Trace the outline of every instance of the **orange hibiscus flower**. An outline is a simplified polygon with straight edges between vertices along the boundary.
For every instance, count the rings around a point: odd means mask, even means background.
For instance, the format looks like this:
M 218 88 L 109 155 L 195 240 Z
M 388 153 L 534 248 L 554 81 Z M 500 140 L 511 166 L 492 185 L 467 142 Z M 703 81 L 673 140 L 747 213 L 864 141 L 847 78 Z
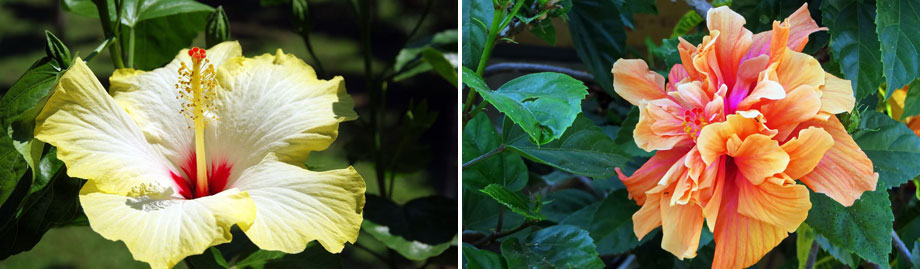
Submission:
M 617 170 L 631 197 L 642 207 L 633 217 L 635 234 L 640 238 L 661 225 L 663 234 L 662 247 L 681 259 L 695 257 L 704 220 L 714 235 L 716 248 L 712 266 L 716 268 L 739 268 L 753 265 L 805 220 L 811 206 L 807 186 L 816 192 L 823 193 L 848 207 L 866 191 L 874 190 L 878 179 L 871 162 L 833 114 L 850 111 L 855 103 L 851 84 L 824 71 L 817 60 L 801 51 L 807 42 L 809 34 L 820 30 L 804 5 L 783 22 L 774 22 L 772 30 L 755 34 L 744 28 L 745 18 L 726 7 L 709 9 L 707 19 L 709 33 L 698 47 L 682 39 L 678 48 L 682 61 L 671 69 L 666 86 L 664 77 L 650 70 L 643 60 L 620 59 L 613 65 L 614 87 L 619 95 L 639 108 L 640 116 L 634 135 L 637 145 L 647 151 L 657 150 L 656 154 L 630 177 Z

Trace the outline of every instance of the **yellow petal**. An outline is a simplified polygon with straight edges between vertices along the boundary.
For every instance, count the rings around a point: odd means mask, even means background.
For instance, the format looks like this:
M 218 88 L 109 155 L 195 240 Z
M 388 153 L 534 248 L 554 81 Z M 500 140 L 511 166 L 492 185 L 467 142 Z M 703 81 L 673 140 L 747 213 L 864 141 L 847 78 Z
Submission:
M 353 168 L 316 172 L 278 161 L 273 154 L 269 154 L 263 161 L 243 172 L 239 180 L 231 186 L 248 192 L 255 203 L 257 210 L 257 217 L 250 227 L 241 227 L 252 242 L 263 249 L 295 253 L 303 251 L 309 241 L 317 240 L 328 252 L 337 253 L 342 251 L 345 242 L 355 242 L 361 225 L 365 191 L 365 184 L 362 178 Z
M 358 117 L 353 110 L 354 102 L 346 92 L 344 81 L 340 76 L 329 80 L 321 80 L 317 78 L 313 69 L 302 60 L 291 54 L 285 54 L 279 49 L 275 54 L 266 54 L 252 58 L 235 57 L 230 59 L 218 69 L 217 78 L 220 88 L 214 101 L 215 112 L 220 118 L 206 127 L 206 151 L 216 156 L 226 156 L 229 162 L 239 167 L 247 167 L 257 164 L 269 152 L 276 153 L 281 161 L 291 163 L 303 163 L 310 152 L 326 149 L 338 135 L 338 123 Z
M 160 186 L 171 186 L 172 182 L 169 171 L 179 171 L 157 150 L 150 146 L 139 128 L 126 112 L 105 90 L 83 61 L 77 58 L 69 70 L 64 73 L 54 93 L 36 119 L 35 137 L 57 147 L 58 158 L 66 164 L 68 176 L 82 178 L 93 182 L 104 192 L 116 194 L 126 194 L 134 188 L 143 184 L 152 184 Z
M 149 196 L 129 197 L 101 192 L 92 181 L 86 183 L 80 193 L 80 201 L 92 229 L 107 239 L 115 241 L 123 241 L 135 259 L 149 263 L 152 268 L 170 268 L 188 256 L 203 253 L 208 247 L 231 241 L 230 227 L 235 224 L 243 226 L 252 222 L 256 214 L 255 206 L 247 193 L 232 189 L 214 195 L 192 200 L 186 200 L 166 198 L 153 198 Z

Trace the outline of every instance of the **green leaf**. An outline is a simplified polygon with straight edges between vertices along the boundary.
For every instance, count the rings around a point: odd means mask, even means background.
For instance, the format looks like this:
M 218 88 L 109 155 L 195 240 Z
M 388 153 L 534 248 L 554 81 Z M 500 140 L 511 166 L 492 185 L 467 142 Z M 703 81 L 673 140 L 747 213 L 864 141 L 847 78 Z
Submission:
M 547 72 L 525 75 L 509 81 L 494 91 L 484 87 L 485 83 L 469 69 L 464 69 L 464 82 L 479 93 L 485 101 L 489 103 L 516 123 L 528 133 L 532 140 L 538 145 L 542 145 L 559 138 L 572 123 L 581 110 L 580 102 L 587 94 L 586 87 L 582 82 L 564 74 Z M 468 79 L 473 83 L 467 83 Z
M 491 251 L 478 249 L 474 246 L 467 243 L 462 243 L 463 263 L 463 268 L 470 269 L 491 269 L 495 268 L 499 269 L 508 267 L 502 262 L 501 256 Z
M 569 28 L 576 51 L 578 56 L 593 76 L 596 83 L 602 87 L 609 94 L 614 95 L 612 84 L 613 77 L 610 71 L 614 61 L 624 56 L 626 49 L 626 37 L 623 21 L 609 18 L 621 16 L 621 11 L 613 1 L 597 0 L 579 0 L 573 2 L 573 7 L 569 14 Z
M 205 30 L 206 46 L 211 47 L 225 41 L 230 40 L 230 26 L 228 18 L 221 5 L 216 8 L 208 17 Z
M 640 207 L 633 201 L 628 198 L 626 190 L 619 190 L 609 194 L 606 198 L 595 206 L 589 206 L 572 214 L 573 217 L 564 220 L 562 224 L 576 225 L 588 231 L 593 239 L 599 254 L 604 255 L 617 254 L 625 252 L 649 240 L 654 234 L 647 235 L 640 241 L 634 234 L 632 216 Z
M 280 251 L 258 250 L 232 266 L 235 268 L 252 268 L 257 269 L 266 268 L 341 268 L 342 264 L 340 255 L 329 254 L 316 240 L 309 243 L 304 251 L 296 254 L 288 254 Z
M 556 40 L 556 34 L 555 29 L 550 19 L 544 19 L 537 22 L 531 25 L 530 32 L 542 40 L 546 42 L 551 45 L 554 45 Z
M 400 236 L 397 236 L 390 233 L 389 227 L 379 225 L 371 221 L 365 220 L 362 224 L 362 230 L 369 234 L 379 241 L 383 243 L 389 248 L 394 250 L 407 259 L 415 261 L 423 261 L 431 257 L 439 255 L 451 246 L 456 243 L 456 239 L 438 244 L 434 245 L 427 244 L 417 241 L 410 241 Z
M 664 60 L 665 67 L 664 71 L 669 72 L 671 67 L 676 64 L 681 63 L 680 55 L 677 48 L 679 44 L 679 39 L 676 37 L 672 38 L 662 39 L 662 45 L 652 49 L 651 53 L 655 58 Z M 686 40 L 692 44 L 698 44 L 702 41 L 703 33 L 695 33 L 692 34 L 681 36 Z
M 4 259 L 11 255 L 32 249 L 39 241 L 44 233 L 54 226 L 68 223 L 78 216 L 79 210 L 78 194 L 80 189 L 85 181 L 68 177 L 62 169 L 52 180 L 47 187 L 28 196 L 15 220 L 7 223 L 0 232 L 0 237 L 14 239 L 0 242 L 0 259 Z
M 484 188 L 490 184 L 500 184 L 513 191 L 521 190 L 527 183 L 528 179 L 527 168 L 519 155 L 511 152 L 503 152 L 482 160 L 469 167 L 463 169 L 462 177 L 463 185 L 478 190 Z M 481 113 L 468 122 L 463 131 L 462 140 L 462 159 L 464 163 L 498 148 L 502 143 L 501 139 L 488 117 L 485 113 Z
M 17 141 L 27 141 L 33 137 L 34 119 L 52 93 L 57 82 L 63 70 L 56 68 L 53 58 L 45 57 L 35 62 L 13 85 L 0 101 L 0 122 L 4 131 L 7 131 L 12 138 Z
M 533 144 L 519 127 L 510 125 L 510 121 L 506 121 L 503 129 L 508 130 L 505 137 L 509 149 L 533 161 L 549 165 L 568 172 L 595 178 L 606 178 L 616 175 L 614 168 L 623 166 L 631 159 L 618 150 L 618 145 L 590 120 L 580 114 L 575 120 L 570 128 L 556 141 L 540 146 Z
M 796 231 L 796 254 L 798 261 L 798 268 L 801 269 L 805 268 L 810 251 L 811 247 L 814 243 L 815 239 L 815 233 L 813 229 L 806 223 L 802 223 Z
M 135 43 L 134 50 L 134 67 L 143 70 L 150 70 L 164 66 L 176 56 L 179 50 L 189 47 L 199 32 L 203 31 L 207 21 L 207 17 L 212 11 L 203 12 L 183 13 L 175 15 L 155 18 L 141 21 L 134 26 Z M 123 48 L 128 49 L 128 42 L 130 35 L 128 29 L 123 29 L 119 39 Z M 165 34 L 162 29 L 170 29 Z
M 577 189 L 564 189 L 550 193 L 546 196 L 545 201 L 550 203 L 546 205 L 542 208 L 541 213 L 547 216 L 547 220 L 559 223 L 574 212 L 591 204 L 598 200 L 590 193 Z
M 671 34 L 670 38 L 674 39 L 680 36 L 685 35 L 695 28 L 698 24 L 704 21 L 702 17 L 694 11 L 692 10 L 686 12 L 677 23 L 674 27 Z
M 903 120 L 910 116 L 915 116 L 920 114 L 920 79 L 915 79 L 910 83 L 904 103 L 903 111 L 900 120 Z
M 492 0 L 463 0 L 462 3 L 462 57 L 462 66 L 473 69 L 477 68 L 480 60 L 487 37 L 489 29 L 487 29 L 491 26 L 495 11 Z
M 442 53 L 435 49 L 429 47 L 422 52 L 422 56 L 425 61 L 440 75 L 444 78 L 450 83 L 456 87 L 458 84 L 457 70 L 454 67 Z
M 821 249 L 823 249 L 833 256 L 836 260 L 852 268 L 856 268 L 858 259 L 858 257 L 854 257 L 852 253 L 830 243 L 827 238 L 821 235 L 815 235 L 815 241 L 817 241 Z
M 452 245 L 456 244 L 456 210 L 456 201 L 438 196 L 432 196 L 415 199 L 400 207 L 391 201 L 374 195 L 366 195 L 365 219 L 362 225 L 362 229 L 391 249 L 395 250 L 405 257 L 412 260 L 423 260 L 440 254 Z
M 464 184 L 462 192 L 463 197 L 462 214 L 462 225 L 464 231 L 471 230 L 483 234 L 489 234 L 496 228 L 498 223 L 499 209 L 503 206 L 490 197 L 480 192 L 478 188 L 474 190 Z M 502 216 L 502 230 L 504 231 L 515 228 L 525 222 L 524 217 L 508 210 L 504 210 Z
M 920 159 L 920 139 L 905 125 L 892 119 L 886 115 L 876 112 L 868 112 L 863 114 L 860 123 L 860 128 L 864 130 L 853 135 L 854 140 L 872 161 L 875 171 L 879 173 L 879 181 L 884 189 L 898 186 L 904 183 L 920 174 L 920 162 L 915 161 Z
M 4 204 L 11 195 L 25 172 L 27 167 L 26 163 L 14 147 L 12 139 L 4 133 L 0 133 L 0 171 L 4 171 L 0 175 L 0 205 Z
M 894 90 L 901 88 L 920 76 L 920 64 L 917 60 L 918 47 L 920 47 L 920 4 L 910 0 L 894 0 L 892 1 L 879 1 L 876 6 L 877 10 L 876 23 L 876 31 L 881 42 L 881 59 L 883 71 L 887 84 L 885 100 L 892 95 Z
M 214 11 L 214 8 L 192 0 L 122 0 L 122 11 L 120 23 L 130 27 L 136 26 L 141 21 L 180 14 L 203 12 L 210 13 Z M 62 2 L 64 9 L 79 15 L 88 17 L 99 18 L 98 10 L 91 0 L 65 0 Z M 114 0 L 108 0 L 110 18 L 114 20 L 117 15 Z M 164 28 L 165 29 L 173 30 L 174 29 Z
M 556 225 L 538 231 L 530 235 L 527 239 L 522 241 L 512 237 L 503 241 L 501 245 L 502 254 L 508 264 L 508 268 L 545 268 L 550 267 L 573 268 L 602 268 L 604 264 L 599 257 L 593 242 L 587 231 L 571 225 Z
M 827 238 L 830 243 L 847 251 L 852 252 L 869 261 L 879 264 L 888 264 L 888 255 L 891 251 L 891 237 L 892 225 L 894 218 L 891 210 L 891 206 L 886 189 L 880 184 L 875 191 L 868 191 L 863 193 L 861 198 L 855 201 L 851 207 L 845 207 L 823 194 L 811 193 L 812 208 L 809 212 L 806 222 L 814 229 L 816 233 Z
M 851 81 L 857 100 L 861 100 L 867 96 L 876 92 L 882 80 L 882 69 L 879 40 L 874 28 L 875 14 L 874 4 L 866 2 L 847 0 L 826 0 L 821 3 L 822 21 L 828 28 L 830 36 L 830 46 L 832 54 L 840 66 L 845 78 Z
M 433 65 L 423 57 L 423 52 L 429 49 L 434 49 L 443 55 L 442 58 L 447 59 L 446 53 L 450 52 L 455 56 L 454 51 L 456 48 L 458 34 L 456 29 L 450 29 L 435 34 L 429 37 L 408 45 L 400 51 L 397 55 L 393 70 L 394 77 L 393 81 L 399 81 L 433 69 Z M 453 64 L 447 61 L 448 65 L 453 71 L 454 77 L 456 77 L 456 70 Z
M 542 220 L 546 218 L 538 211 L 539 204 L 533 205 L 529 199 L 523 195 L 509 190 L 501 185 L 495 184 L 491 184 L 479 191 L 484 193 L 510 209 L 514 212 L 524 216 L 530 219 Z

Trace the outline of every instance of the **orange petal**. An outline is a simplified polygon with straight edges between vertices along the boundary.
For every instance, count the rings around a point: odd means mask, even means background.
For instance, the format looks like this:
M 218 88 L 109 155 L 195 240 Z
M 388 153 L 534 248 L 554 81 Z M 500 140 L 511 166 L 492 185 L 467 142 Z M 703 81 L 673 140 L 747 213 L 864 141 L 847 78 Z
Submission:
M 811 205 L 807 188 L 803 185 L 796 185 L 793 179 L 784 174 L 777 174 L 782 177 L 773 177 L 758 185 L 754 185 L 749 182 L 741 181 L 736 181 L 739 187 L 738 208 L 738 213 L 775 226 L 787 232 L 794 232 L 806 218 Z
M 790 159 L 789 155 L 779 146 L 778 142 L 765 135 L 759 134 L 753 134 L 745 138 L 735 150 L 729 144 L 728 155 L 733 157 L 735 165 L 738 167 L 739 172 L 751 181 L 751 183 L 759 185 L 767 178 L 772 176 L 785 170 Z
M 822 93 L 820 100 L 821 100 L 821 106 L 820 111 L 832 114 L 836 114 L 851 111 L 855 104 L 855 98 L 851 82 L 837 77 L 829 73 L 825 73 L 825 84 L 820 89 Z M 900 119 L 900 117 L 895 117 L 895 119 Z
M 683 120 L 675 116 L 680 106 L 669 99 L 659 99 L 639 106 L 640 115 L 633 136 L 638 147 L 649 152 L 655 150 L 667 150 L 679 145 L 688 144 L 692 141 L 688 134 L 683 131 Z
M 786 19 L 789 23 L 790 27 L 790 34 L 787 43 L 789 48 L 798 52 L 802 51 L 808 41 L 808 36 L 812 33 L 822 30 L 826 30 L 828 28 L 818 27 L 817 23 L 813 20 L 808 9 L 808 5 L 806 2 Z
M 745 180 L 737 177 L 742 177 L 738 172 L 724 180 L 725 185 L 717 222 L 713 232 L 716 245 L 713 259 L 712 268 L 745 268 L 751 266 L 781 242 L 789 234 L 781 228 L 760 220 L 739 213 L 739 199 L 741 195 L 738 184 L 750 184 Z
M 787 152 L 790 157 L 790 161 L 784 173 L 794 179 L 798 179 L 811 172 L 827 151 L 834 145 L 834 141 L 830 134 L 823 129 L 814 127 L 800 130 L 797 137 L 791 139 L 782 145 L 783 150 Z
M 717 30 L 721 33 L 716 42 L 716 56 L 723 82 L 728 85 L 734 85 L 737 72 L 741 60 L 752 44 L 752 33 L 744 27 L 745 21 L 743 17 L 725 6 L 708 9 L 707 18 L 707 25 L 710 31 Z
M 789 27 L 789 31 L 787 39 L 782 43 L 794 51 L 801 52 L 808 40 L 808 35 L 819 30 L 828 30 L 825 28 L 818 27 L 817 23 L 812 19 L 807 7 L 806 3 L 786 19 L 783 23 L 788 23 Z M 750 58 L 767 53 L 772 42 L 773 34 L 773 30 L 771 30 L 755 34 L 754 33 L 752 45 L 745 58 Z
M 645 203 L 632 217 L 634 225 L 634 232 L 637 238 L 640 240 L 651 231 L 662 225 L 662 219 L 660 207 L 660 202 L 661 198 L 659 193 L 650 193 L 647 198 L 648 203 Z
M 820 105 L 820 100 L 819 93 L 816 88 L 808 85 L 803 85 L 789 92 L 786 98 L 763 105 L 760 110 L 763 114 L 765 119 L 765 123 L 769 128 L 779 130 L 778 138 L 784 138 L 800 123 L 812 119 L 818 112 Z
M 920 136 L 920 117 L 910 117 L 907 124 L 908 128 L 912 130 L 917 136 Z
M 686 68 L 681 64 L 675 64 L 671 69 L 668 76 L 667 88 L 667 92 L 676 91 L 676 85 L 680 83 L 684 79 L 689 77 L 689 74 Z
M 689 77 L 693 80 L 699 80 L 699 76 L 698 72 L 694 66 L 692 59 L 692 55 L 697 52 L 697 47 L 685 40 L 681 37 L 678 37 L 679 43 L 677 48 L 681 59 L 682 65 L 685 69 Z
M 665 81 L 664 77 L 654 71 L 650 71 L 644 60 L 634 59 L 619 59 L 614 64 L 612 70 L 614 78 L 614 89 L 618 95 L 634 105 L 639 105 L 643 100 L 648 101 L 657 99 L 666 98 L 664 86 L 665 86 Z
M 797 88 L 802 85 L 809 85 L 819 89 L 825 82 L 825 72 L 818 61 L 809 55 L 787 49 L 778 63 L 776 71 L 778 78 L 778 82 L 785 88 L 787 92 Z
M 752 119 L 745 118 L 736 114 L 726 116 L 726 121 L 710 124 L 703 128 L 697 141 L 697 145 L 702 159 L 707 165 L 711 164 L 720 156 L 728 153 L 727 144 L 730 138 L 734 136 L 742 139 L 750 135 L 758 132 L 759 128 L 757 122 Z
M 871 191 L 875 190 L 879 174 L 873 172 L 872 162 L 858 146 L 836 117 L 830 117 L 828 121 L 813 120 L 800 124 L 798 130 L 814 126 L 823 129 L 830 134 L 834 141 L 834 145 L 829 149 L 811 172 L 801 177 L 800 180 L 815 192 L 823 193 L 845 206 L 850 206 L 865 191 Z
M 726 158 L 720 157 L 704 171 L 704 175 L 700 181 L 701 198 L 703 205 L 703 212 L 711 232 L 713 231 L 716 226 L 721 206 L 726 177 L 729 174 L 733 175 L 737 173 L 736 171 L 727 171 L 726 168 L 730 167 L 735 170 L 734 166 L 725 166 Z
M 700 82 L 696 81 L 677 85 L 676 90 L 667 94 L 675 101 L 681 105 L 684 109 L 703 108 L 711 101 L 708 95 L 701 87 Z
M 757 83 L 756 85 L 749 95 L 742 100 L 738 105 L 737 110 L 746 110 L 750 108 L 754 105 L 761 102 L 762 99 L 775 100 L 786 98 L 786 92 L 782 85 L 777 82 L 766 79 L 764 79 Z
M 789 37 L 790 31 L 790 26 L 786 23 L 781 23 L 778 21 L 774 21 L 773 24 L 772 37 L 770 43 L 770 62 L 776 62 L 782 57 L 786 50 L 786 45 Z
M 670 195 L 665 194 L 660 201 L 661 222 L 663 235 L 661 247 L 673 254 L 679 259 L 692 258 L 696 256 L 696 251 L 698 247 L 704 219 L 702 213 L 702 209 L 697 203 L 669 205 L 667 201 Z
M 620 180 L 624 183 L 629 193 L 630 198 L 636 200 L 637 204 L 644 205 L 646 201 L 646 192 L 655 187 L 659 181 L 672 166 L 689 151 L 689 148 L 680 148 L 678 149 L 657 151 L 652 157 L 629 177 L 625 176 L 619 168 L 615 168 Z

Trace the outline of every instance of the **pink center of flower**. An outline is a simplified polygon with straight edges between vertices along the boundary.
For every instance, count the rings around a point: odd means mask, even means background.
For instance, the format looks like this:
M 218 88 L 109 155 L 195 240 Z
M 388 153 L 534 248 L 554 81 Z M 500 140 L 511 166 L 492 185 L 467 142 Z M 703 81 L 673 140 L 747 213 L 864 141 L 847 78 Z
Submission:
M 684 126 L 683 130 L 695 141 L 697 136 L 703 127 L 704 127 L 709 123 L 702 113 L 703 112 L 701 108 L 694 108 L 692 109 L 688 109 L 684 111 L 684 120 L 681 126 Z
M 207 172 L 207 182 L 208 189 L 207 193 L 197 193 L 196 189 L 197 183 L 197 175 L 196 171 L 197 163 L 195 154 L 193 151 L 181 166 L 182 172 L 185 176 L 180 175 L 170 170 L 170 175 L 178 187 L 180 194 L 187 199 L 193 199 L 213 195 L 223 191 L 226 185 L 233 166 L 225 161 L 216 162 L 212 162 Z

